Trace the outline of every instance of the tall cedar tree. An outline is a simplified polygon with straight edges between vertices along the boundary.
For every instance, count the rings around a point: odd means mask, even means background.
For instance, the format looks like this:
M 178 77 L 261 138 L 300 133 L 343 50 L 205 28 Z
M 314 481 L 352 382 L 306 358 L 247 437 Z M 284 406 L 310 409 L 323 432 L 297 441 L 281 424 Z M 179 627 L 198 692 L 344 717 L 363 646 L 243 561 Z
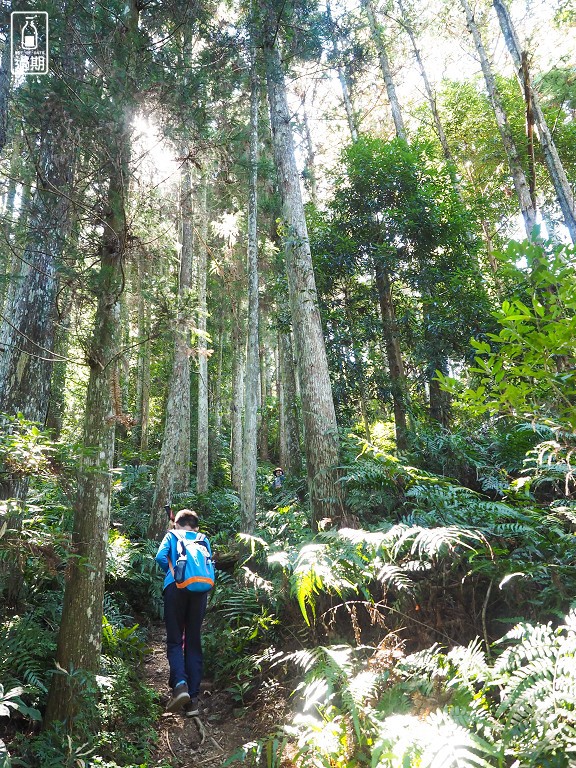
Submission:
M 83 445 L 72 540 L 74 555 L 69 565 L 56 657 L 59 672 L 53 676 L 49 691 L 44 727 L 48 727 L 56 722 L 64 722 L 68 732 L 72 730 L 75 717 L 85 702 L 86 680 L 99 669 L 105 574 L 110 512 L 111 470 L 113 463 L 117 404 L 114 399 L 114 384 L 119 348 L 120 297 L 124 286 L 123 270 L 127 241 L 127 225 L 125 207 L 129 175 L 131 124 L 135 109 L 134 89 L 131 75 L 135 62 L 135 51 L 138 40 L 138 6 L 132 1 L 123 20 L 115 32 L 109 65 L 109 127 L 113 127 L 107 169 L 109 177 L 101 250 L 94 329 L 89 351 L 90 374 L 86 399 Z
M 290 115 L 288 107 L 284 72 L 279 49 L 278 32 L 286 6 L 277 7 L 273 2 L 261 7 L 265 15 L 263 50 L 265 62 L 272 140 L 282 202 L 285 233 L 284 244 L 292 320 L 296 349 L 296 359 L 301 391 L 307 473 L 313 527 L 325 518 L 338 521 L 342 516 L 342 489 L 338 482 L 339 440 L 337 424 L 320 315 L 309 241 L 300 185 L 300 176 L 296 163 Z

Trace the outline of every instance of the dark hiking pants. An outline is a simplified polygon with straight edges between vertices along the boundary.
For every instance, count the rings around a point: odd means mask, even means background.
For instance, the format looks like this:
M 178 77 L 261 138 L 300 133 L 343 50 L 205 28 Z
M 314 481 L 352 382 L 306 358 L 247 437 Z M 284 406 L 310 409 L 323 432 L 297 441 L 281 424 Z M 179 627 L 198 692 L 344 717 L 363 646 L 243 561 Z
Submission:
M 178 589 L 175 583 L 170 583 L 163 592 L 164 608 L 164 615 L 167 637 L 167 656 L 170 669 L 169 685 L 172 689 L 182 680 L 186 681 L 191 698 L 198 697 L 203 669 L 203 658 L 201 640 L 201 627 L 206 609 L 208 592 L 192 592 L 186 589 Z

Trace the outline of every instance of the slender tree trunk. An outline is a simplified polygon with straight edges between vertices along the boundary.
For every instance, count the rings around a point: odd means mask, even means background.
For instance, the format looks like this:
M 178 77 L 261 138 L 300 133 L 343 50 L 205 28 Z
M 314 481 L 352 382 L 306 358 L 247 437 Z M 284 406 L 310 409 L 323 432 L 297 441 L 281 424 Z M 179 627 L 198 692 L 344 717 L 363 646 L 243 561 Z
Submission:
M 267 350 L 265 346 L 261 345 L 259 351 L 259 360 L 260 374 L 259 378 L 260 388 L 260 401 L 261 415 L 259 427 L 258 442 L 258 451 L 260 459 L 265 462 L 269 461 L 269 439 L 268 441 L 269 426 L 267 418 L 267 401 L 269 388 L 267 358 Z
M 341 55 L 338 47 L 337 34 L 332 18 L 330 5 L 328 1 L 326 4 L 326 17 L 331 35 L 332 53 L 341 88 L 344 106 L 346 113 L 348 126 L 353 142 L 358 141 L 358 128 L 356 116 L 352 103 L 349 86 L 348 79 L 345 72 L 340 65 Z
M 49 403 L 46 421 L 46 428 L 51 430 L 53 440 L 58 440 L 62 430 L 66 407 L 66 382 L 68 365 L 67 361 L 70 345 L 70 328 L 71 324 L 70 313 L 72 300 L 69 296 L 59 314 L 59 321 L 57 325 L 55 344 L 55 350 L 56 360 L 53 366 Z
M 231 481 L 234 488 L 239 491 L 242 483 L 242 460 L 243 456 L 242 443 L 243 410 L 244 406 L 243 398 L 244 392 L 243 382 L 244 360 L 244 346 L 242 336 L 242 329 L 237 321 L 232 329 L 233 355 L 232 390 L 231 413 Z
M 279 376 L 281 385 L 280 418 L 282 423 L 280 449 L 280 464 L 287 474 L 298 474 L 302 469 L 302 457 L 300 447 L 299 422 L 297 404 L 296 381 L 291 336 L 289 332 L 279 331 L 278 337 Z
M 405 372 L 400 348 L 399 333 L 394 310 L 390 280 L 389 276 L 384 268 L 379 264 L 375 264 L 375 275 L 380 307 L 383 330 L 390 375 L 395 423 L 396 443 L 399 451 L 406 450 L 408 433 L 407 422 L 407 408 L 406 404 L 407 390 Z
M 529 185 L 525 175 L 502 102 L 485 48 L 471 8 L 468 0 L 460 0 L 466 16 L 468 28 L 473 38 L 479 56 L 481 67 L 483 72 L 489 99 L 494 111 L 498 128 L 506 154 L 524 223 L 525 228 L 528 239 L 532 238 L 534 228 L 536 224 L 536 211 L 531 198 Z
M 222 429 L 222 389 L 223 367 L 224 334 L 223 325 L 223 311 L 220 307 L 220 313 L 218 333 L 218 346 L 217 367 L 214 390 L 214 404 L 213 408 L 214 414 L 214 428 L 217 441 L 220 440 Z
M 546 120 L 537 94 L 529 80 L 528 66 L 523 66 L 523 52 L 508 10 L 502 0 L 493 0 L 493 4 L 499 19 L 500 25 L 506 44 L 515 66 L 517 75 L 524 93 L 527 97 L 527 105 L 532 105 L 538 138 L 541 145 L 544 157 L 562 212 L 566 226 L 569 231 L 572 242 L 576 242 L 576 210 L 573 194 Z
M 47 412 L 55 335 L 55 300 L 57 284 L 57 268 L 70 227 L 70 210 L 69 195 L 73 180 L 73 164 L 70 159 L 70 145 L 65 152 L 58 144 L 70 139 L 65 115 L 60 104 L 48 103 L 46 108 L 50 120 L 49 127 L 42 139 L 39 176 L 29 219 L 29 240 L 25 248 L 21 268 L 16 283 L 9 287 L 5 315 L 0 328 L 0 348 L 5 351 L 0 357 L 0 411 L 12 413 L 22 412 L 25 418 L 44 424 Z
M 396 133 L 399 138 L 406 139 L 406 132 L 399 101 L 397 96 L 390 63 L 387 53 L 385 42 L 382 34 L 381 27 L 377 21 L 375 15 L 372 0 L 362 0 L 362 4 L 366 12 L 368 18 L 372 36 L 378 54 L 381 71 L 385 82 L 388 98 L 390 105 Z
M 8 30 L 2 49 L 0 65 L 0 153 L 1 153 L 7 141 L 8 127 L 9 101 L 11 74 L 11 64 L 10 60 L 11 50 L 11 44 L 9 31 Z
M 199 199 L 198 273 L 198 319 L 197 324 L 199 333 L 198 344 L 198 423 L 197 446 L 197 493 L 206 493 L 208 489 L 209 449 L 208 377 L 208 347 L 206 335 L 207 321 L 207 243 L 208 223 L 207 200 L 207 175 L 203 174 L 200 182 Z
M 259 83 L 256 70 L 256 51 L 252 48 L 251 55 L 250 139 L 249 159 L 250 167 L 248 199 L 248 236 L 247 259 L 248 294 L 247 341 L 244 395 L 245 399 L 243 435 L 243 456 L 241 490 L 241 526 L 243 532 L 254 533 L 256 523 L 257 430 L 258 414 L 259 358 L 259 280 L 258 257 L 257 222 L 258 143 Z
M 368 414 L 368 409 L 364 390 L 365 378 L 364 364 L 362 358 L 362 352 L 356 340 L 352 315 L 351 316 L 349 297 L 347 288 L 344 291 L 344 309 L 348 331 L 349 339 L 356 364 L 357 373 L 355 377 L 354 387 L 358 392 L 361 416 L 367 441 L 371 442 L 371 432 Z
M 426 96 L 433 118 L 436 131 L 442 150 L 443 155 L 446 161 L 452 182 L 454 188 L 460 200 L 463 201 L 460 185 L 456 175 L 454 158 L 447 139 L 440 116 L 437 104 L 436 95 L 428 77 L 422 56 L 418 46 L 418 43 L 415 32 L 404 6 L 402 0 L 397 0 L 402 17 L 402 26 L 409 36 L 417 63 L 424 85 Z
M 25 209 L 19 224 L 27 220 L 27 236 L 22 259 L 14 271 L 15 279 L 8 285 L 0 326 L 0 411 L 13 415 L 20 413 L 27 419 L 44 425 L 48 412 L 55 340 L 55 304 L 58 278 L 57 272 L 70 230 L 71 220 L 70 195 L 73 187 L 77 141 L 72 121 L 56 91 L 46 96 L 43 129 L 39 139 L 36 186 L 29 213 Z M 21 504 L 25 499 L 28 487 L 28 478 L 16 476 L 8 470 L 0 472 L 0 499 L 18 499 L 7 519 L 8 527 L 17 533 L 11 534 L 17 542 L 21 525 Z M 23 580 L 22 573 L 15 562 L 7 569 L 5 564 L 0 564 L 7 585 L 6 598 L 9 605 L 17 606 L 20 599 Z M 65 55 L 63 69 L 68 74 L 74 71 L 74 62 Z M 0 101 L 4 98 L 0 85 Z
M 190 227 L 183 225 L 179 278 L 178 297 L 179 303 L 175 329 L 173 366 L 166 406 L 164 434 L 157 471 L 156 482 L 148 533 L 149 538 L 158 539 L 166 532 L 166 517 L 163 507 L 171 501 L 172 492 L 183 490 L 188 487 L 190 452 L 189 430 L 190 416 L 190 339 L 190 288 L 192 281 L 193 256 L 190 235 Z M 186 165 L 182 172 L 181 194 L 182 222 L 189 221 L 191 217 L 191 192 L 190 169 Z
M 342 490 L 337 482 L 339 459 L 339 438 L 325 347 L 317 298 L 317 294 L 297 168 L 283 71 L 278 50 L 275 46 L 273 35 L 269 33 L 264 45 L 272 137 L 287 234 L 285 250 L 293 328 L 296 340 L 297 360 L 302 395 L 308 480 L 313 527 L 324 518 L 340 519 L 342 515 Z
M 181 260 L 179 288 L 180 299 L 182 303 L 181 313 L 188 319 L 191 311 L 191 294 L 194 288 L 195 277 L 194 270 L 193 205 L 193 196 L 190 164 L 186 163 L 182 169 L 180 196 Z M 182 375 L 182 397 L 179 404 L 177 417 L 180 421 L 178 437 L 177 455 L 173 491 L 177 493 L 185 492 L 190 487 L 191 417 L 190 354 L 190 331 L 189 326 L 185 336 L 185 348 L 179 350 L 179 354 L 185 355 L 187 359 L 183 366 Z M 183 154 L 187 154 L 187 148 L 183 148 Z
M 145 282 L 145 269 L 146 255 L 141 247 L 138 253 L 137 264 L 138 338 L 137 375 L 136 390 L 136 427 L 134 431 L 135 446 L 142 454 L 146 452 L 148 447 L 149 413 L 151 372 L 150 368 L 151 360 L 151 346 L 150 335 L 151 325 L 150 304 L 144 294 Z
M 90 374 L 87 391 L 82 454 L 72 540 L 75 556 L 70 561 L 55 662 L 65 671 L 53 676 L 49 692 L 44 727 L 63 720 L 68 731 L 72 731 L 75 718 L 86 694 L 85 672 L 94 674 L 99 670 L 106 558 L 110 513 L 111 471 L 114 453 L 115 415 L 113 391 L 119 349 L 120 329 L 120 298 L 123 288 L 123 263 L 125 258 L 126 236 L 125 196 L 129 170 L 131 121 L 134 110 L 125 103 L 116 105 L 121 111 L 116 138 L 117 153 L 111 168 L 104 230 L 102 242 L 97 307 L 89 356 Z M 138 26 L 138 9 L 133 1 L 128 11 L 127 26 L 133 34 Z M 128 72 L 128 52 L 120 46 L 117 62 L 119 71 Z M 130 96 L 124 81 L 124 99 L 129 100 Z
M 316 206 L 318 202 L 316 167 L 316 159 L 313 140 L 310 128 L 306 106 L 305 97 L 302 98 L 304 134 L 306 145 L 306 173 L 309 184 L 310 198 L 311 202 Z

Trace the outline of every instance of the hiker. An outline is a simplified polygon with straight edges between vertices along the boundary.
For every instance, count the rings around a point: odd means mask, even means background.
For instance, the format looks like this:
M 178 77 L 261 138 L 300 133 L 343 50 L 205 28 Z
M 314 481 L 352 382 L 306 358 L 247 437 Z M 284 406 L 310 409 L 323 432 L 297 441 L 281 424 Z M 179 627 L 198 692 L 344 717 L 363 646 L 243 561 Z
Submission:
M 274 471 L 272 485 L 273 489 L 281 489 L 282 487 L 285 476 L 283 471 L 281 467 L 277 467 Z
M 203 668 L 203 657 L 201 641 L 201 627 L 206 610 L 209 587 L 208 583 L 199 586 L 203 591 L 191 591 L 191 588 L 179 588 L 174 575 L 174 568 L 179 558 L 179 537 L 187 542 L 196 540 L 207 548 L 210 561 L 212 554 L 208 539 L 198 532 L 199 521 L 197 513 L 189 509 L 182 509 L 175 516 L 173 529 L 168 531 L 160 545 L 155 559 L 165 573 L 163 590 L 164 618 L 166 629 L 167 655 L 170 671 L 169 684 L 172 690 L 172 695 L 166 707 L 167 712 L 175 712 L 185 708 L 185 715 L 191 717 L 199 714 L 199 694 Z M 206 578 L 198 581 L 207 582 Z M 180 581 L 177 573 L 176 579 Z

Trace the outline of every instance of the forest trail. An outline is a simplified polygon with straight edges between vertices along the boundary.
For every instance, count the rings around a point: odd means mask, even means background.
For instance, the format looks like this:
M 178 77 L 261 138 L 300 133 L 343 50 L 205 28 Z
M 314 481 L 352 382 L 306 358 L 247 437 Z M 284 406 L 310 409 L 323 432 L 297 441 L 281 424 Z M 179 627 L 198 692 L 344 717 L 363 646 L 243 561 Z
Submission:
M 182 714 L 163 713 L 157 724 L 158 744 L 149 765 L 163 765 L 167 763 L 176 768 L 219 768 L 244 744 L 256 739 L 264 733 L 264 726 L 250 708 L 237 708 L 228 692 L 215 690 L 210 679 L 205 678 L 202 685 L 200 718 L 186 717 Z M 142 665 L 142 676 L 145 683 L 155 689 L 160 695 L 162 704 L 166 704 L 169 698 L 168 677 L 164 625 L 158 623 L 150 627 L 148 642 L 151 652 Z

